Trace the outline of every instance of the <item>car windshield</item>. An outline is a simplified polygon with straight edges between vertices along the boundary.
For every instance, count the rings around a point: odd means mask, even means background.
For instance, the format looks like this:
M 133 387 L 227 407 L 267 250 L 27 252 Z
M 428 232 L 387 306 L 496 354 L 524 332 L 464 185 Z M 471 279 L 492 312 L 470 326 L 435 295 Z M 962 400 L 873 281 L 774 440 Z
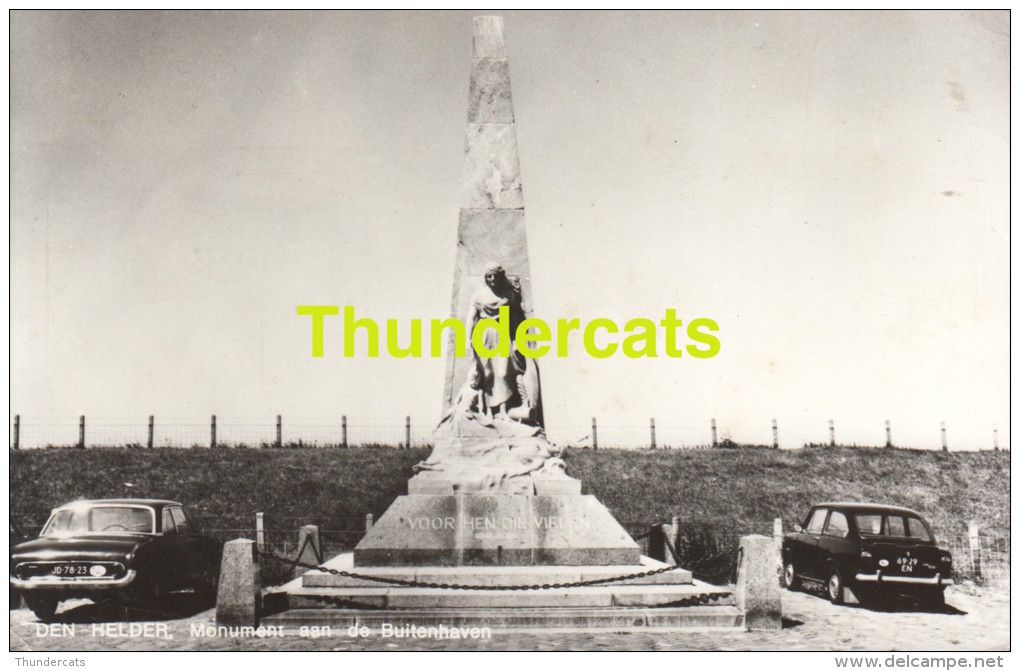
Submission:
M 53 514 L 41 535 L 45 536 L 84 533 L 154 533 L 154 517 L 151 509 L 143 507 L 107 505 L 79 505 L 60 509 Z
M 855 514 L 856 525 L 861 536 L 882 536 L 919 539 L 925 541 L 933 541 L 932 537 L 926 526 L 919 518 L 909 515 L 905 516 L 896 514 L 884 515 L 880 513 Z

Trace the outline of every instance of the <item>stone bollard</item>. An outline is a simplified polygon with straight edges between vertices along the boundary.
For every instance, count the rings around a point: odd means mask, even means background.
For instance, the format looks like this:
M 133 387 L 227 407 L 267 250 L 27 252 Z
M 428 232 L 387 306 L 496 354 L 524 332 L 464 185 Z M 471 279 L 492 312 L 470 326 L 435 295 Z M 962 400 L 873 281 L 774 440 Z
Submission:
M 323 560 L 322 556 L 318 526 L 314 525 L 305 525 L 300 528 L 298 545 L 299 551 L 297 562 L 301 564 L 312 564 L 317 565 L 321 564 Z M 292 574 L 292 578 L 297 578 L 312 569 L 310 569 L 295 565 Z
M 664 562 L 673 566 L 678 565 L 672 551 L 670 549 L 670 544 L 672 544 L 675 551 L 676 547 L 675 541 L 673 541 L 675 533 L 673 525 L 669 524 L 663 524 L 661 527 L 663 539 L 663 546 Z
M 257 547 L 254 541 L 246 539 L 235 539 L 224 544 L 216 606 L 216 621 L 218 625 L 258 627 L 261 607 L 261 586 Z
M 779 564 L 773 539 L 762 535 L 741 536 L 737 573 L 737 581 L 735 593 L 737 604 L 744 617 L 744 626 L 747 631 L 780 629 L 782 625 L 781 598 L 777 569 Z
M 649 527 L 647 546 L 647 556 L 658 561 L 665 561 L 668 551 L 665 546 L 663 530 L 662 525 L 655 524 Z

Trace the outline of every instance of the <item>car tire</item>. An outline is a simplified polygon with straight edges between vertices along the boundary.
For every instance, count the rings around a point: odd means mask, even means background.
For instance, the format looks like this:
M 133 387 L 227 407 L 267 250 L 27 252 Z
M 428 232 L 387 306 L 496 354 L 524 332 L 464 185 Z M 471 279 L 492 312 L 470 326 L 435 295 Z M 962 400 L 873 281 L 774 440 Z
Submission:
M 51 596 L 33 595 L 25 594 L 24 597 L 26 603 L 40 621 L 45 622 L 50 622 L 54 617 L 60 600 Z
M 834 604 L 842 604 L 844 601 L 844 588 L 845 586 L 842 575 L 838 568 L 833 567 L 830 571 L 829 576 L 826 582 L 826 591 L 830 601 Z
M 203 601 L 215 603 L 217 597 L 218 589 L 219 574 L 217 570 L 211 570 L 202 577 L 200 583 L 195 587 L 196 595 Z
M 795 591 L 799 589 L 801 584 L 800 579 L 797 577 L 794 565 L 791 561 L 787 561 L 784 566 L 783 570 L 782 581 L 785 588 L 790 591 Z
M 945 597 L 944 590 L 940 589 L 936 589 L 921 596 L 920 602 L 923 606 L 931 610 L 940 611 L 945 608 Z

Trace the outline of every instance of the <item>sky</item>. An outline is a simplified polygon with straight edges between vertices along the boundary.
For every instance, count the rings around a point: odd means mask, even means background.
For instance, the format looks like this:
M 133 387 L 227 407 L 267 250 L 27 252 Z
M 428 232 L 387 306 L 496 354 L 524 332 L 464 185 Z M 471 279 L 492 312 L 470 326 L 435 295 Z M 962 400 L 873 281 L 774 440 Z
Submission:
M 951 449 L 974 449 L 1009 443 L 1009 12 L 503 12 L 527 223 L 535 315 L 546 319 L 661 318 L 668 307 L 686 321 L 703 316 L 719 323 L 720 354 L 712 358 L 592 359 L 573 338 L 569 357 L 540 359 L 546 422 L 554 442 L 579 442 L 596 415 L 602 434 L 642 441 L 652 416 L 666 444 L 704 443 L 712 417 L 732 440 L 769 444 L 775 417 L 783 448 L 827 440 L 830 418 L 842 443 L 883 444 L 888 419 L 895 444 L 937 449 L 944 421 Z M 296 316 L 298 304 L 354 305 L 358 315 L 401 324 L 449 316 L 455 254 L 473 16 L 471 12 L 16 12 L 11 20 L 10 118 L 11 410 L 23 422 L 75 422 L 79 413 L 116 422 L 161 418 L 337 418 L 402 427 L 405 414 L 420 428 L 439 420 L 445 368 L 442 359 L 343 358 L 341 321 L 326 321 L 324 357 L 312 358 L 310 319 Z

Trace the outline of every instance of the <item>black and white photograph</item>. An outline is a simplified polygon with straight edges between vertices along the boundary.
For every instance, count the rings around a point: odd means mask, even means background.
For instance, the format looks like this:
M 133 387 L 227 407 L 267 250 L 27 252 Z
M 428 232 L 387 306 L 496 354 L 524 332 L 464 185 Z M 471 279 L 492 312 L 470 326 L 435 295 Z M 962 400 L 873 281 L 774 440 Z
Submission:
M 681 665 L 778 662 L 786 668 L 1005 668 L 1011 654 L 1010 195 L 1010 10 L 500 10 L 9 10 L 9 662 L 15 666 L 223 665 L 227 653 L 393 652 L 681 652 Z

